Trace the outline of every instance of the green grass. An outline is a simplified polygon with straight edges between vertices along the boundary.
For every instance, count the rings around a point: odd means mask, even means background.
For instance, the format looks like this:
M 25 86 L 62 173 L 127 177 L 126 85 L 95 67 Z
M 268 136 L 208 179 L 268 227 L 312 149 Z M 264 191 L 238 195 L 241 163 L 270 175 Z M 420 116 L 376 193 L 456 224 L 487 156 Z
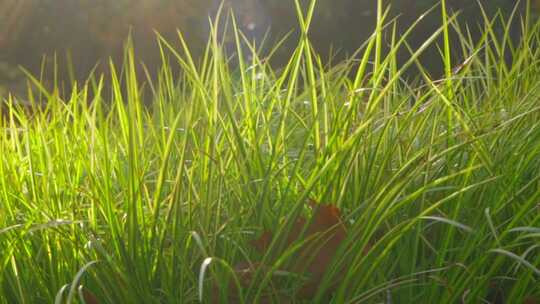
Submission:
M 308 212 L 303 203 L 309 198 L 338 205 L 347 219 L 348 236 L 311 303 L 328 303 L 324 294 L 340 271 L 342 280 L 332 296 L 331 303 L 454 303 L 486 303 L 504 298 L 513 303 L 521 303 L 528 297 L 540 297 L 540 79 L 539 25 L 523 17 L 524 36 L 517 44 L 504 29 L 510 20 L 485 16 L 484 36 L 474 42 L 465 28 L 438 6 L 430 13 L 443 13 L 442 27 L 416 50 L 405 42 L 415 26 L 404 35 L 396 36 L 393 21 L 387 19 L 381 3 L 376 32 L 359 50 L 357 59 L 326 67 L 310 45 L 308 33 L 315 2 L 305 12 L 297 5 L 302 36 L 287 65 L 277 71 L 258 55 L 248 62 L 240 55 L 238 68 L 230 67 L 215 32 L 202 59 L 194 60 L 184 42 L 179 50 L 160 40 L 164 60 L 158 80 L 141 85 L 144 75 L 136 72 L 136 60 L 128 47 L 128 60 L 110 76 L 76 86 L 69 98 L 61 98 L 56 90 L 31 96 L 31 103 L 45 101 L 45 106 L 30 112 L 17 106 L 12 97 L 4 101 L 0 121 L 0 303 L 81 303 L 82 286 L 104 303 L 185 303 L 209 301 L 217 283 L 224 303 L 229 283 L 237 279 L 231 270 L 238 261 L 263 260 L 276 270 L 296 253 L 291 248 L 280 258 L 261 257 L 248 243 L 267 228 L 285 235 L 295 214 Z M 446 79 L 432 79 L 417 58 L 439 38 Z M 260 271 L 242 293 L 246 304 L 259 301 L 273 273 Z M 418 68 L 420 81 L 404 81 L 407 68 Z M 409 60 L 398 66 L 396 57 L 397 50 L 410 50 Z M 451 71 L 459 57 L 468 58 L 460 71 Z M 450 32 L 460 36 L 460 45 L 450 45 Z M 179 78 L 173 78 L 172 65 L 182 68 Z M 293 288 L 299 281 L 290 273 L 286 278 Z M 502 35 L 495 32 L 496 25 L 503 28 Z M 242 34 L 234 32 L 238 45 Z M 152 96 L 149 107 L 142 102 Z M 369 242 L 369 254 L 362 252 Z M 512 65 L 504 60 L 510 54 Z

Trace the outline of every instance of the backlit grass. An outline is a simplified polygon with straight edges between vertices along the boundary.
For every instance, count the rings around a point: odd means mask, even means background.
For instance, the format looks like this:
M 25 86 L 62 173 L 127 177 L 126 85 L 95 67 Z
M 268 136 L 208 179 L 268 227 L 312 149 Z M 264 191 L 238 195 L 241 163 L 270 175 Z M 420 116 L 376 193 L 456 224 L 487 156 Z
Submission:
M 82 303 L 85 294 L 91 293 L 102 303 L 175 303 L 208 302 L 217 294 L 225 303 L 230 285 L 237 280 L 233 268 L 239 261 L 263 261 L 276 270 L 295 254 L 294 248 L 287 249 L 279 259 L 259 255 L 248 243 L 267 228 L 286 239 L 289 221 L 300 213 L 310 216 L 305 204 L 308 199 L 336 204 L 345 216 L 348 235 L 314 297 L 308 303 L 485 303 L 503 300 L 518 304 L 531 297 L 540 298 L 540 62 L 538 25 L 515 13 L 511 18 L 520 18 L 524 34 L 519 43 L 493 29 L 510 21 L 484 16 L 486 25 L 480 41 L 472 41 L 465 26 L 461 26 L 438 5 L 430 13 L 442 13 L 443 24 L 419 49 L 411 49 L 406 41 L 414 26 L 404 35 L 395 35 L 393 20 L 387 19 L 381 0 L 377 30 L 359 50 L 356 58 L 326 67 L 309 43 L 309 30 L 315 2 L 304 11 L 297 6 L 302 36 L 287 65 L 277 71 L 255 52 L 252 61 L 239 54 L 237 67 L 230 65 L 215 31 L 202 60 L 193 59 L 186 44 L 179 50 L 160 40 L 163 57 L 169 59 L 159 72 L 159 79 L 141 86 L 146 75 L 136 72 L 136 60 L 128 49 L 128 57 L 121 67 L 111 65 L 112 75 L 77 85 L 67 99 L 54 90 L 31 96 L 31 103 L 45 102 L 44 108 L 23 109 L 10 97 L 2 105 L 0 147 L 0 303 Z M 440 37 L 445 79 L 432 79 L 417 58 Z M 239 298 L 250 304 L 262 299 L 273 272 L 260 270 L 243 290 Z M 284 274 L 291 288 L 280 292 L 281 301 L 301 302 L 292 295 L 300 280 L 292 273 Z M 415 67 L 419 71 L 417 81 L 404 81 L 405 70 Z M 399 66 L 395 55 L 399 49 L 410 51 L 409 59 Z M 450 46 L 449 33 L 458 33 L 461 44 Z M 242 34 L 233 31 L 241 55 Z M 181 67 L 180 76 L 173 78 L 172 65 Z M 338 278 L 337 288 L 330 284 Z

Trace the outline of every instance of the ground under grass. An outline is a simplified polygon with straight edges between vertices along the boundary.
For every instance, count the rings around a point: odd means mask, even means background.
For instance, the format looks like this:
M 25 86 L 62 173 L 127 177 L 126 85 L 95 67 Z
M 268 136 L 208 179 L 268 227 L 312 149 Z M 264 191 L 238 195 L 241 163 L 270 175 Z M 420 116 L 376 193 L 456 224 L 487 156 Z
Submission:
M 540 62 L 538 26 L 523 17 L 523 38 L 518 42 L 494 30 L 496 24 L 508 24 L 498 19 L 488 19 L 480 41 L 469 39 L 465 28 L 456 25 L 452 16 L 443 15 L 443 26 L 417 50 L 408 48 L 405 35 L 395 36 L 380 4 L 379 24 L 373 36 L 363 45 L 355 59 L 325 67 L 304 35 L 286 67 L 275 70 L 259 55 L 248 61 L 240 55 L 231 66 L 215 34 L 202 60 L 193 60 L 187 45 L 178 51 L 161 40 L 163 55 L 169 62 L 159 71 L 159 79 L 141 86 L 145 74 L 137 73 L 133 55 L 109 77 L 96 77 L 87 83 L 76 86 L 68 98 L 42 88 L 41 94 L 29 97 L 32 103 L 44 102 L 45 106 L 29 109 L 18 106 L 13 97 L 3 101 L 0 124 L 0 303 L 189 303 L 193 302 L 358 303 L 538 303 L 540 294 Z M 298 293 L 313 273 L 292 271 L 306 243 L 301 237 L 292 242 L 286 241 L 301 219 L 317 219 L 318 208 L 330 208 L 344 231 L 313 291 L 306 297 Z M 433 80 L 417 59 L 420 54 L 437 39 L 442 37 L 441 52 L 446 76 Z M 252 242 L 268 231 L 274 236 L 261 253 Z M 307 33 L 312 15 L 313 6 L 300 16 L 300 27 Z M 410 51 L 410 59 L 398 66 L 396 58 L 397 49 Z M 414 67 L 419 71 L 417 81 L 403 81 L 406 70 Z M 462 37 L 460 45 L 449 45 L 450 31 Z M 180 76 L 172 77 L 171 65 L 180 66 Z M 232 32 L 240 42 L 240 33 Z

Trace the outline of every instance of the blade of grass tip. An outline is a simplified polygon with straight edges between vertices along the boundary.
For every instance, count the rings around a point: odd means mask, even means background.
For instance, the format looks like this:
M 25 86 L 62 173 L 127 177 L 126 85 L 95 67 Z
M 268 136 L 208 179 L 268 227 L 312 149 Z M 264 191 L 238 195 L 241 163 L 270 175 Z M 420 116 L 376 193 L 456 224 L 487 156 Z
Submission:
M 514 49 L 512 41 L 511 32 L 512 26 L 520 10 L 520 6 L 521 0 L 517 0 L 515 3 L 513 8 L 509 16 L 504 20 L 503 21 L 504 33 L 502 39 L 502 49 L 503 53 L 501 57 L 503 58 L 507 48 L 507 44 L 510 51 L 512 54 Z M 523 33 L 525 38 L 526 37 L 527 37 L 526 33 Z M 526 11 L 526 19 L 527 17 L 528 11 Z
M 448 224 L 464 231 L 469 233 L 473 233 L 474 231 L 475 230 L 468 226 L 453 220 L 446 218 L 434 216 L 423 216 L 419 218 L 421 219 L 430 220 L 434 221 Z
M 308 35 L 310 26 L 313 16 L 317 1 L 313 0 L 310 3 L 306 16 L 304 16 L 300 5 L 299 0 L 295 0 L 295 5 L 298 19 L 302 32 L 301 41 L 304 58 L 308 80 L 311 103 L 312 115 L 315 123 L 312 130 L 314 131 L 314 146 L 316 155 L 320 152 L 321 140 L 319 121 L 318 99 L 317 82 L 315 75 L 314 62 L 312 56 L 311 46 Z
M 253 115 L 251 105 L 254 103 L 251 99 L 252 94 L 249 93 L 250 91 L 246 77 L 246 70 L 242 48 L 240 36 L 235 17 L 232 14 L 231 17 L 235 39 L 236 51 L 238 58 L 238 62 L 240 70 L 240 75 L 244 101 L 244 109 L 246 118 L 247 126 L 247 141 L 252 142 L 255 138 L 255 128 L 252 121 Z
M 201 252 L 204 256 L 208 256 L 208 254 L 203 243 L 203 241 L 199 234 L 195 231 L 191 231 L 190 235 L 195 241 L 197 245 L 201 251 Z
M 495 23 L 497 16 L 490 18 L 488 12 L 487 13 L 484 6 L 479 0 L 477 2 L 485 24 L 484 30 L 490 38 L 491 44 L 489 44 L 493 47 L 498 58 L 503 58 L 504 52 L 502 48 L 502 44 L 499 37 L 495 32 Z M 498 62 L 497 66 L 499 67 L 498 71 L 498 75 L 504 79 L 503 75 L 507 75 L 508 71 L 508 67 L 507 67 L 505 62 L 503 60 Z M 489 48 L 490 50 L 493 48 Z
M 187 78 L 188 78 L 195 82 L 199 86 L 199 89 L 204 87 L 202 84 L 199 73 L 197 73 L 197 69 L 192 57 L 188 46 L 183 36 L 182 32 L 178 31 L 177 34 L 178 40 L 180 41 L 181 47 L 184 53 L 184 57 L 177 51 L 175 47 L 170 44 L 165 38 L 158 34 L 159 39 L 160 43 L 160 47 L 165 46 L 174 57 L 184 73 L 187 74 Z
M 22 224 L 17 224 L 15 225 L 14 225 L 0 229 L 0 235 L 8 232 L 12 230 L 14 230 L 18 228 L 24 227 L 24 225 Z
M 517 228 L 513 228 L 509 230 L 507 231 L 509 232 L 526 232 L 534 234 L 540 234 L 540 228 L 534 227 L 515 227 Z
M 86 264 L 78 271 L 70 285 L 70 287 L 68 295 L 66 302 L 66 304 L 70 304 L 72 303 L 75 296 L 76 295 L 80 280 L 81 280 L 82 276 L 86 273 L 87 269 L 98 262 L 97 259 Z
M 391 68 L 389 67 L 396 58 L 395 51 L 399 48 L 394 40 L 388 53 L 387 51 L 386 57 L 382 60 L 383 46 L 379 46 L 375 45 L 375 56 L 381 57 L 378 62 L 374 62 L 373 67 L 372 74 L 369 80 L 369 86 L 373 89 L 368 90 L 370 93 L 368 98 L 369 102 L 367 107 L 371 109 L 371 101 L 373 101 L 375 96 L 382 95 L 378 90 L 382 83 L 387 79 L 392 79 L 392 75 L 397 73 L 386 74 L 390 72 Z M 396 24 L 397 17 L 394 18 L 386 24 L 383 23 L 386 19 L 390 11 L 390 7 L 386 7 L 386 11 L 382 15 L 382 20 L 380 21 L 382 24 L 380 29 L 376 29 L 380 32 L 375 32 L 375 40 L 385 35 L 385 30 L 387 26 L 391 27 Z M 393 88 L 399 77 L 388 83 L 388 88 Z M 408 34 L 406 31 L 401 38 L 400 44 Z M 408 31 L 411 31 L 415 28 L 415 24 L 412 24 Z M 360 90 L 360 98 L 362 95 L 364 90 Z M 385 92 L 384 97 L 388 96 Z M 376 55 L 378 51 L 380 55 Z
M 445 82 L 447 98 L 451 101 L 454 99 L 454 92 L 452 76 L 452 71 L 453 67 L 451 57 L 452 56 L 450 43 L 449 24 L 448 22 L 449 20 L 447 12 L 446 0 L 442 0 L 441 3 L 442 18 L 443 22 L 443 27 L 444 61 L 444 65 L 446 80 Z M 452 112 L 449 107 L 447 110 L 447 134 L 451 135 L 452 131 L 454 130 L 453 123 L 453 116 Z M 453 146 L 452 136 L 448 136 L 447 146 Z
M 524 258 L 504 249 L 498 248 L 496 249 L 489 250 L 489 252 L 501 254 L 506 256 L 525 266 L 537 275 L 540 276 L 540 269 L 537 268 L 532 264 L 528 261 L 524 259 Z
M 466 118 L 468 112 L 460 111 L 461 109 L 457 108 L 455 104 L 450 101 L 447 97 L 433 81 L 429 77 L 424 69 L 420 69 L 421 74 L 424 79 L 431 87 L 431 88 L 438 96 L 443 102 L 452 112 L 455 116 L 457 120 L 463 128 L 467 135 L 472 139 L 479 138 L 474 133 Z M 474 141 L 473 147 L 480 157 L 486 168 L 493 175 L 493 163 L 485 146 L 484 146 L 482 141 Z
M 533 245 L 528 248 L 521 254 L 521 258 L 525 260 L 528 255 L 532 252 L 538 248 L 540 248 L 540 244 L 536 245 Z M 515 275 L 519 273 L 518 272 L 520 268 L 520 264 L 518 264 L 514 269 L 514 273 Z M 539 237 L 540 235 L 540 234 L 538 235 Z
M 204 280 L 209 267 L 213 263 L 217 263 L 223 267 L 229 272 L 231 273 L 234 282 L 238 291 L 239 302 L 243 304 L 245 301 L 242 292 L 242 287 L 239 279 L 234 269 L 225 261 L 221 259 L 213 257 L 205 258 L 201 265 L 199 273 L 198 282 L 198 296 L 199 302 L 203 303 L 204 297 Z
M 383 22 L 384 22 L 383 17 L 383 1 L 381 0 L 377 0 L 377 17 L 375 35 L 375 52 L 374 69 L 375 73 L 380 70 L 380 66 L 382 54 Z
M 360 53 L 363 48 L 365 48 L 361 59 L 355 74 L 354 80 L 351 91 L 355 92 L 357 90 L 363 85 L 362 81 L 366 80 L 364 78 L 367 67 L 370 62 L 371 55 L 373 50 L 376 46 L 378 32 L 375 30 L 355 53 L 354 56 Z M 385 21 L 390 11 L 388 7 L 381 18 Z M 411 29 L 414 28 L 414 24 L 413 24 L 409 30 L 413 30 Z M 406 32 L 402 37 L 407 36 Z
M 486 218 L 491 232 L 498 246 L 501 246 L 500 239 L 493 222 L 490 213 L 490 208 L 486 208 L 484 211 L 484 214 Z
M 395 82 L 399 80 L 405 72 L 412 64 L 416 63 L 421 54 L 431 45 L 435 42 L 443 30 L 440 26 L 436 31 L 431 34 L 421 45 L 417 50 L 411 52 L 410 57 L 393 76 L 393 77 L 389 79 L 384 87 L 376 92 L 374 90 L 371 94 L 367 110 L 368 115 L 374 111 L 379 103 L 393 87 Z M 435 6 L 423 14 L 409 27 L 405 33 L 401 35 L 400 40 L 395 44 L 393 49 L 389 52 L 387 56 L 396 56 L 398 51 L 402 45 L 407 46 L 407 40 L 406 40 L 416 27 L 425 17 L 428 14 L 435 8 Z M 455 20 L 458 16 L 454 15 L 450 17 L 449 21 Z M 379 74 L 378 82 L 382 81 L 383 77 Z M 384 75 L 381 71 L 374 71 L 377 73 Z
M 63 296 L 66 291 L 70 286 L 70 284 L 64 284 L 57 293 L 55 297 L 54 304 L 63 304 Z
M 213 259 L 209 257 L 210 258 L 205 258 L 205 259 L 202 263 L 200 268 L 198 282 L 198 288 L 199 302 L 203 303 L 203 299 L 204 291 L 203 289 L 204 285 L 204 280 L 207 269 L 212 262 Z
M 85 289 L 83 285 L 80 285 L 78 289 L 79 300 L 84 304 L 99 304 L 97 299 L 96 296 L 87 289 Z
M 44 87 L 42 82 L 32 75 L 32 73 L 20 65 L 19 68 L 30 81 L 34 86 L 38 88 L 39 92 L 44 95 L 46 100 L 51 100 L 52 98 L 52 94 L 48 92 L 48 90 Z

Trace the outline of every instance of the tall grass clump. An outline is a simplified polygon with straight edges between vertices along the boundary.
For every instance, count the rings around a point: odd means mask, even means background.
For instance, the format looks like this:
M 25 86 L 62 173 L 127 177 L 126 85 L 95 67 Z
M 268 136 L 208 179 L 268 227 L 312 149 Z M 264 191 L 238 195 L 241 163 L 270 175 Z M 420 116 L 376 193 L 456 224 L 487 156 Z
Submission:
M 296 2 L 301 36 L 287 64 L 278 70 L 235 28 L 229 34 L 236 38 L 238 64 L 233 66 L 218 34 L 219 20 L 213 23 L 211 37 L 203 57 L 196 60 L 179 33 L 180 49 L 159 38 L 164 65 L 154 81 L 137 72 L 136 59 L 128 45 L 126 61 L 120 66 L 110 63 L 111 76 L 97 76 L 84 84 L 75 84 L 69 97 L 44 89 L 36 78 L 29 78 L 41 93 L 29 96 L 32 109 L 23 108 L 11 97 L 2 103 L 0 125 L 0 303 L 189 303 L 193 302 L 358 303 L 493 303 L 520 303 L 540 300 L 540 80 L 539 25 L 516 12 L 507 18 L 485 16 L 483 34 L 478 41 L 441 5 L 427 13 L 442 13 L 443 25 L 415 50 L 406 42 L 420 20 L 400 36 L 379 0 L 378 22 L 375 31 L 352 59 L 327 67 L 310 44 L 309 31 L 315 6 L 314 0 L 306 10 Z M 293 260 L 298 246 L 279 250 L 297 214 L 309 215 L 306 200 L 331 203 L 341 209 L 348 232 L 313 296 L 306 300 L 294 295 L 303 275 L 280 270 L 289 261 Z M 434 79 L 417 58 L 429 47 L 440 41 L 444 79 Z M 269 229 L 277 236 L 267 252 L 258 253 L 248 243 Z M 241 260 L 262 264 L 247 280 L 234 268 Z M 513 19 L 521 21 L 522 35 L 520 41 L 511 40 L 509 26 Z M 418 70 L 416 82 L 403 80 L 410 69 Z M 406 62 L 397 64 L 397 52 L 411 52 Z M 277 274 L 287 288 L 276 289 L 273 282 Z M 450 35 L 458 35 L 460 45 L 450 45 Z M 253 55 L 248 61 L 242 48 L 247 45 Z M 173 77 L 173 66 L 178 66 L 182 72 Z

